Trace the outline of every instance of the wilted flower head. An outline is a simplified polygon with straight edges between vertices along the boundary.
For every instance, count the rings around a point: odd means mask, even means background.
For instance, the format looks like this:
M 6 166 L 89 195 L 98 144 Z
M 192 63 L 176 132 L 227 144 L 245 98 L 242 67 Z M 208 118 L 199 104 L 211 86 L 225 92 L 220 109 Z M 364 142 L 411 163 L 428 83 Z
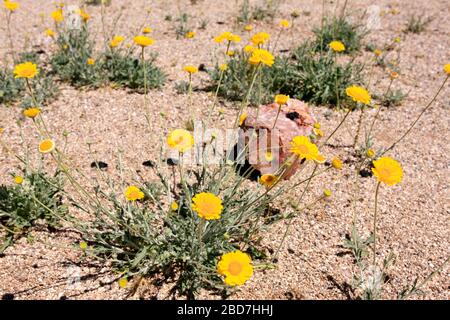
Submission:
M 245 25 L 244 28 L 245 31 L 252 31 L 253 30 L 253 26 L 249 24 L 250 25 Z
M 270 174 L 263 174 L 259 179 L 259 183 L 268 188 L 271 188 L 276 183 L 278 179 L 276 175 Z
M 224 63 L 225 64 L 220 64 L 219 66 L 219 70 L 224 71 L 226 71 L 228 69 L 228 65 Z
M 35 77 L 38 73 L 37 65 L 31 62 L 27 62 L 16 65 L 14 70 L 15 78 L 31 78 Z
M 149 27 L 145 27 L 142 32 L 145 34 L 148 34 L 152 32 L 152 29 Z

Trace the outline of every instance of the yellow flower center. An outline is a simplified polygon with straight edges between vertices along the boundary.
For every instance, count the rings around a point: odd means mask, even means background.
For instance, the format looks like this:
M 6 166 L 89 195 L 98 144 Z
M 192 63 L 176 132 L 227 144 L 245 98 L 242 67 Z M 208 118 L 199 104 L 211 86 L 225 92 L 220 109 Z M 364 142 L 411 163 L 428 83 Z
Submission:
M 241 263 L 237 261 L 234 261 L 229 264 L 228 271 L 229 271 L 231 275 L 235 276 L 239 275 L 242 271 L 243 268 Z
M 308 154 L 309 152 L 309 148 L 305 145 L 298 145 L 297 148 L 299 152 L 300 153 L 304 154 Z

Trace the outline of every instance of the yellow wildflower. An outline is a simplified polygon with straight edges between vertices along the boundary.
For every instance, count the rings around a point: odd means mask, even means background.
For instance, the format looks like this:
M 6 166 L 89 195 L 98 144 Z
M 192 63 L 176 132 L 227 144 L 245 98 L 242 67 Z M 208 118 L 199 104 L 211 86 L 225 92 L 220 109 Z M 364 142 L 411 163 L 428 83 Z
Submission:
M 222 256 L 217 266 L 217 270 L 219 274 L 225 277 L 224 281 L 226 284 L 231 286 L 242 285 L 252 277 L 253 271 L 252 261 L 249 255 L 238 250 L 227 253 Z
M 290 151 L 295 154 L 299 156 L 300 159 L 313 160 L 319 163 L 325 162 L 325 158 L 319 153 L 318 147 L 314 143 L 310 142 L 309 138 L 305 136 L 297 136 L 292 139 Z
M 403 173 L 401 165 L 395 160 L 391 158 L 387 157 L 382 157 L 377 160 L 373 161 L 373 166 L 372 171 L 379 182 L 382 182 L 390 186 L 392 186 L 398 183 L 402 180 Z
M 14 70 L 15 78 L 31 78 L 35 77 L 38 73 L 37 65 L 31 62 L 27 62 L 16 65 Z
M 345 51 L 345 45 L 340 41 L 333 41 L 329 43 L 329 46 L 333 51 L 337 52 L 341 52 Z
M 199 217 L 203 218 L 207 220 L 211 220 L 220 219 L 221 214 L 223 209 L 222 200 L 218 197 L 211 193 L 203 192 L 195 195 L 192 199 L 192 208 L 199 216 Z
M 365 104 L 370 104 L 371 98 L 369 92 L 365 89 L 361 87 L 353 85 L 353 86 L 347 88 L 346 90 L 346 94 L 351 97 L 354 101 L 359 102 Z
M 32 119 L 39 115 L 41 109 L 34 107 L 26 109 L 23 111 L 23 115 L 27 117 Z
M 125 196 L 128 201 L 134 201 L 143 199 L 145 196 L 145 195 L 138 187 L 134 186 L 129 186 L 125 191 Z
M 183 153 L 192 148 L 194 144 L 194 139 L 192 135 L 189 131 L 182 129 L 175 129 L 168 135 L 167 140 L 168 146 L 172 149 L 176 149 L 178 152 Z

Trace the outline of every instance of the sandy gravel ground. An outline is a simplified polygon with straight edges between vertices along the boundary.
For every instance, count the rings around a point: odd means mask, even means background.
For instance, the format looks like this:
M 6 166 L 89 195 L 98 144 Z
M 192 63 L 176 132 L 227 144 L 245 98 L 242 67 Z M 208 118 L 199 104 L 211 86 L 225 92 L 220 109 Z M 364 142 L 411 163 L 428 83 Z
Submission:
M 210 94 L 200 91 L 193 94 L 194 106 L 188 107 L 187 95 L 175 94 L 174 83 L 187 77 L 180 68 L 186 64 L 213 66 L 216 45 L 212 40 L 213 36 L 230 29 L 248 37 L 244 31 L 235 29 L 234 22 L 239 10 L 238 1 L 221 1 L 205 0 L 191 6 L 187 0 L 179 1 L 181 8 L 189 14 L 197 33 L 194 39 L 176 39 L 172 23 L 164 20 L 165 15 L 177 16 L 177 1 L 114 1 L 108 11 L 117 13 L 120 5 L 124 6 L 123 17 L 119 22 L 116 33 L 130 37 L 145 17 L 145 8 L 152 8 L 149 21 L 156 43 L 150 48 L 159 54 L 157 63 L 168 75 L 169 81 L 163 89 L 149 93 L 153 128 L 149 131 L 143 116 L 143 95 L 105 87 L 94 91 L 78 91 L 63 84 L 59 98 L 46 107 L 43 115 L 60 143 L 64 131 L 69 132 L 67 151 L 77 165 L 93 175 L 89 168 L 92 158 L 87 149 L 87 143 L 91 143 L 96 159 L 112 164 L 121 149 L 125 166 L 131 170 L 140 169 L 146 177 L 142 162 L 156 157 L 161 140 L 171 129 L 182 126 L 191 115 L 205 116 L 212 100 Z M 395 298 L 398 292 L 417 277 L 423 279 L 448 257 L 450 244 L 449 157 L 449 125 L 450 89 L 448 83 L 433 106 L 424 116 L 411 135 L 390 154 L 404 166 L 404 180 L 398 186 L 381 188 L 379 230 L 379 262 L 392 251 L 397 257 L 395 264 L 388 270 L 389 280 L 385 287 L 383 298 Z M 341 173 L 323 175 L 313 181 L 307 202 L 311 201 L 327 187 L 334 191 L 333 197 L 294 218 L 292 230 L 280 254 L 277 269 L 256 272 L 253 278 L 232 297 L 240 299 L 348 299 L 348 286 L 354 266 L 350 255 L 342 246 L 342 240 L 349 230 L 353 215 L 352 209 L 354 170 L 350 148 L 358 115 L 353 114 L 324 152 L 328 156 L 338 156 L 348 162 Z M 443 80 L 442 66 L 450 61 L 450 7 L 443 0 L 424 1 L 349 1 L 351 11 L 359 13 L 371 4 L 377 4 L 382 10 L 399 9 L 399 14 L 386 14 L 381 17 L 381 29 L 370 34 L 366 40 L 381 45 L 398 36 L 402 37 L 399 86 L 410 93 L 400 106 L 381 111 L 376 131 L 376 147 L 387 146 L 404 131 L 407 124 L 411 123 L 433 95 Z M 51 233 L 38 230 L 32 232 L 34 241 L 21 240 L 0 258 L 0 296 L 22 299 L 123 299 L 128 293 L 117 286 L 116 277 L 107 267 L 89 263 L 79 263 L 78 235 L 69 231 Z M 311 28 L 320 22 L 321 1 L 285 0 L 281 6 L 275 22 L 257 22 L 254 30 L 276 34 L 278 19 L 288 16 L 294 8 L 311 15 L 302 14 L 291 30 L 281 36 L 279 49 L 291 49 L 311 34 Z M 21 0 L 22 8 L 13 18 L 13 27 L 16 47 L 21 48 L 26 37 L 49 53 L 53 47 L 43 34 L 43 27 L 40 23 L 39 12 L 46 12 L 46 24 L 50 26 L 48 14 L 55 6 L 56 1 Z M 361 191 L 357 198 L 358 228 L 364 236 L 370 235 L 375 181 L 371 178 L 361 179 Z M 0 127 L 5 127 L 4 138 L 10 142 L 14 150 L 22 150 L 17 121 L 24 120 L 17 106 L 0 106 Z M 447 267 L 423 287 L 424 295 L 414 298 L 449 299 L 449 271 Z M 417 35 L 401 33 L 408 17 L 423 12 L 434 17 L 426 32 Z M 312 107 L 325 132 L 331 132 L 344 114 L 323 107 Z M 286 227 L 286 222 L 270 225 L 264 241 L 266 248 L 276 248 Z M 5 183 L 17 164 L 10 156 L 0 153 L 0 180 Z M 387 83 L 381 69 L 374 68 L 370 91 L 383 91 Z M 225 112 L 215 124 L 224 129 L 233 119 L 235 112 L 228 102 L 222 106 Z M 165 299 L 165 292 L 149 286 L 141 294 L 147 298 Z M 23 133 L 32 146 L 36 141 L 36 135 L 29 122 L 23 122 Z M 92 17 L 91 30 L 100 30 L 99 7 L 89 7 Z M 0 30 L 1 57 L 6 51 L 6 31 Z M 208 77 L 200 73 L 194 80 L 196 85 L 202 86 Z M 291 190 L 286 198 L 293 199 L 300 194 L 301 190 Z M 208 20 L 207 30 L 197 30 L 203 18 Z M 366 123 L 373 116 L 375 109 L 366 114 Z M 286 203 L 276 203 L 281 210 L 286 210 Z M 202 292 L 201 298 L 217 298 Z M 81 282 L 70 283 L 70 279 L 79 277 Z M 97 34 L 97 45 L 101 46 L 101 34 Z

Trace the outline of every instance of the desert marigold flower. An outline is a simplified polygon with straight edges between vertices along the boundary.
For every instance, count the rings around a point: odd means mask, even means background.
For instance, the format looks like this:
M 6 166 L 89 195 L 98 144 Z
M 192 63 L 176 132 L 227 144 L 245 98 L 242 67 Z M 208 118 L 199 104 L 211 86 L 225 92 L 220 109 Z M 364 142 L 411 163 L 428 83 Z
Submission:
M 245 121 L 247 117 L 247 113 L 244 113 L 240 116 L 239 121 L 239 125 L 241 126 Z
M 95 64 L 95 60 L 92 58 L 88 58 L 87 60 L 87 64 L 90 65 L 94 65 Z
M 354 86 L 347 87 L 346 90 L 346 94 L 353 99 L 353 101 L 359 102 L 365 104 L 370 104 L 371 98 L 369 92 L 365 89 L 361 87 L 352 85 Z
M 253 268 L 252 261 L 249 255 L 238 250 L 227 253 L 223 255 L 218 263 L 217 267 L 217 271 L 220 275 L 224 276 L 224 282 L 228 285 L 232 286 L 243 285 L 246 281 L 250 279 L 253 274 Z
M 145 34 L 148 34 L 152 32 L 152 29 L 149 27 L 145 27 L 142 32 Z
M 235 55 L 235 52 L 232 50 L 228 50 L 226 53 L 227 55 L 231 57 Z
M 37 65 L 31 62 L 27 62 L 16 65 L 14 70 L 15 78 L 31 78 L 35 77 L 38 73 Z
M 19 3 L 15 2 L 12 2 L 8 0 L 5 0 L 4 3 L 4 7 L 8 10 L 12 12 L 16 11 L 19 7 L 20 6 Z
M 192 148 L 194 144 L 194 139 L 192 135 L 189 131 L 182 129 L 175 129 L 169 134 L 167 138 L 167 142 L 170 148 L 173 149 L 177 150 L 178 152 L 183 153 Z
M 329 189 L 324 189 L 323 194 L 325 195 L 323 196 L 330 197 L 332 195 L 332 191 Z
M 382 52 L 380 49 L 376 49 L 375 48 L 374 53 L 377 57 L 381 56 Z
M 278 180 L 277 176 L 276 176 L 272 174 L 263 174 L 259 179 L 259 183 L 268 188 L 272 187 L 277 181 Z
M 47 29 L 45 32 L 46 35 L 50 37 L 54 37 L 55 36 L 55 32 L 51 29 Z
M 186 33 L 185 36 L 186 38 L 190 39 L 195 37 L 195 33 L 194 31 L 190 31 Z
M 446 64 L 445 66 L 444 64 L 444 72 L 446 72 L 449 76 L 450 74 L 450 64 Z
M 39 152 L 44 154 L 52 152 L 55 148 L 55 144 L 53 140 L 49 139 L 44 139 L 46 140 L 41 141 L 38 148 Z
M 129 186 L 125 191 L 125 196 L 128 201 L 134 201 L 143 199 L 145 196 L 145 195 L 138 187 L 134 186 Z
M 225 32 L 224 32 L 220 35 L 215 37 L 214 40 L 215 42 L 220 43 L 224 41 L 235 42 L 240 42 L 241 40 L 240 36 L 227 31 Z
M 127 287 L 128 283 L 128 281 L 126 277 L 124 277 L 118 280 L 118 284 L 120 288 L 125 289 Z
M 254 46 L 250 45 L 246 45 L 243 50 L 245 51 L 243 52 L 249 53 L 253 52 L 256 48 Z
M 256 34 L 251 37 L 251 41 L 254 45 L 258 46 L 264 44 L 270 39 L 270 35 L 265 32 L 261 32 Z
M 224 64 L 219 65 L 219 70 L 222 71 L 222 72 L 227 70 L 228 69 L 228 65 L 224 63 Z
M 245 31 L 252 31 L 253 30 L 253 26 L 251 25 L 245 25 L 244 28 Z
M 400 37 L 396 37 L 395 39 L 394 37 L 394 42 L 399 43 L 401 42 L 401 38 Z
M 64 17 L 61 9 L 59 9 L 57 10 L 52 12 L 51 15 L 52 19 L 57 23 L 59 23 L 63 21 L 64 19 Z
M 118 46 L 124 41 L 124 37 L 123 36 L 119 36 L 118 35 L 114 36 L 112 40 L 111 40 L 109 44 L 111 48 L 114 48 Z
M 27 117 L 32 119 L 38 116 L 40 112 L 40 109 L 38 108 L 32 107 L 34 108 L 28 108 L 23 111 L 23 115 Z
M 252 53 L 251 57 L 248 59 L 249 63 L 253 65 L 258 65 L 261 63 L 266 65 L 270 67 L 274 64 L 274 56 L 268 51 L 264 49 L 255 49 Z
M 207 220 L 213 220 L 220 219 L 223 208 L 222 201 L 221 199 L 212 193 L 203 192 L 195 195 L 192 199 L 192 208 L 199 216 L 199 217 L 203 218 Z
M 279 94 L 275 96 L 275 101 L 274 99 L 275 103 L 276 103 L 280 105 L 284 105 L 288 102 L 289 98 L 289 96 L 287 95 Z
M 401 165 L 395 160 L 389 157 L 382 157 L 377 160 L 373 161 L 373 166 L 372 171 L 379 182 L 382 182 L 390 186 L 392 186 L 398 183 L 402 180 L 403 173 Z
M 333 157 L 331 164 L 333 167 L 334 168 L 338 170 L 341 170 L 343 166 L 343 164 L 342 160 L 339 160 L 341 159 L 335 157 L 334 159 Z
M 90 19 L 90 15 L 85 11 L 82 9 L 81 8 L 78 12 L 78 13 L 83 20 L 85 22 L 86 22 Z
M 319 122 L 315 122 L 313 126 L 313 128 L 318 129 L 322 128 L 321 127 L 321 124 Z
M 305 136 L 297 136 L 292 139 L 290 151 L 295 154 L 299 156 L 300 159 L 313 160 L 319 163 L 323 163 L 326 159 L 319 153 L 318 147 L 314 143 L 310 142 L 309 138 Z
M 366 153 L 367 157 L 372 158 L 375 156 L 375 151 L 372 149 L 368 149 Z
M 88 245 L 85 241 L 81 241 L 79 244 L 80 249 L 84 250 L 87 249 Z
M 279 24 L 281 26 L 279 27 L 285 28 L 289 28 L 290 24 L 288 20 L 284 19 L 282 19 Z
M 183 70 L 190 74 L 193 74 L 198 72 L 198 68 L 192 65 L 187 65 L 183 67 Z
M 146 36 L 141 35 L 139 36 L 134 37 L 134 42 L 138 45 L 142 47 L 146 47 L 152 45 L 154 42 L 154 40 Z
M 16 184 L 20 184 L 19 185 L 23 183 L 24 180 L 22 176 L 16 176 L 14 177 L 14 181 Z
M 171 211 L 177 211 L 179 207 L 177 203 L 177 201 L 176 203 L 175 201 L 171 203 L 170 207 Z
M 333 41 L 329 43 L 329 46 L 333 51 L 337 52 L 341 52 L 345 51 L 345 45 L 340 41 Z

